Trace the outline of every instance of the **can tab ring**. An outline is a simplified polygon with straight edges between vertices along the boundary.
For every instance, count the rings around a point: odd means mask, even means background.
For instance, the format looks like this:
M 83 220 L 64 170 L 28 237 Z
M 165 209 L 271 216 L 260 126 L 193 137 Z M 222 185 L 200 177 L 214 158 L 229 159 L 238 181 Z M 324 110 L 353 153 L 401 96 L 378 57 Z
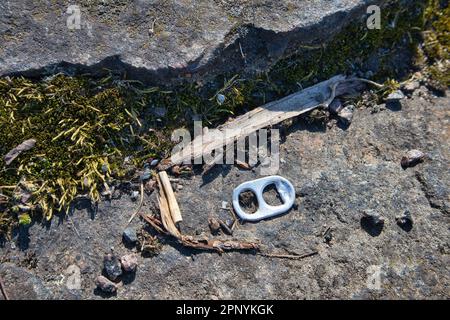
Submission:
M 236 187 L 233 192 L 233 207 L 236 213 L 242 220 L 251 221 L 258 221 L 280 215 L 288 211 L 293 206 L 295 199 L 295 190 L 292 184 L 286 179 L 280 176 L 271 176 L 245 182 Z M 255 194 L 258 204 L 258 208 L 256 212 L 251 214 L 245 212 L 240 205 L 239 200 L 239 195 L 246 191 L 251 191 Z M 263 192 L 266 187 L 273 184 L 274 184 L 282 200 L 283 204 L 276 206 L 269 205 L 263 198 Z

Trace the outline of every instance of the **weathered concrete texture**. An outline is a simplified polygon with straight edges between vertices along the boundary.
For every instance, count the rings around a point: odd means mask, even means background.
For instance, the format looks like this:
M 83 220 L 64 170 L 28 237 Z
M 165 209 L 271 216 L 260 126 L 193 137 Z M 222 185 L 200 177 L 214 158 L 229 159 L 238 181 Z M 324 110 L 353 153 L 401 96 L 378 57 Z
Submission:
M 268 221 L 239 225 L 233 237 L 241 239 L 258 239 L 267 251 L 283 254 L 318 251 L 317 255 L 296 261 L 235 252 L 223 254 L 192 252 L 164 239 L 161 254 L 153 257 L 139 257 L 139 265 L 135 276 L 127 276 L 114 298 L 121 299 L 224 298 L 289 298 L 293 299 L 314 298 L 426 298 L 448 299 L 450 295 L 449 188 L 450 98 L 425 98 L 430 94 L 423 87 L 416 91 L 413 98 L 403 101 L 401 107 L 372 106 L 357 109 L 350 127 L 345 130 L 330 122 L 325 126 L 310 124 L 302 118 L 290 128 L 281 148 L 281 164 L 279 174 L 290 180 L 297 189 L 297 207 L 286 214 Z M 0 251 L 3 262 L 0 273 L 11 296 L 22 298 L 104 298 L 95 288 L 95 278 L 101 274 L 104 255 L 113 247 L 118 257 L 131 251 L 121 243 L 122 233 L 137 204 L 124 195 L 121 199 L 101 203 L 97 214 L 84 210 L 78 211 L 68 220 L 59 222 L 56 218 L 48 228 L 36 225 L 29 228 L 29 239 L 25 232 L 14 238 L 15 249 L 7 242 Z M 182 232 L 210 235 L 207 221 L 209 215 L 226 219 L 230 213 L 221 209 L 222 201 L 231 202 L 232 189 L 242 182 L 259 177 L 257 172 L 219 166 L 205 176 L 198 175 L 180 180 L 177 195 L 183 215 Z M 414 148 L 425 152 L 432 158 L 407 170 L 401 169 L 400 160 L 406 151 Z M 362 218 L 364 210 L 374 210 L 386 219 L 382 229 L 367 225 Z M 79 266 L 81 275 L 81 290 L 67 288 L 66 283 L 73 280 L 70 265 Z M 401 228 L 394 219 L 409 209 L 413 219 L 412 228 Z M 144 210 L 151 210 L 153 196 L 146 196 Z M 324 231 L 331 226 L 331 242 L 324 242 Z M 134 226 L 143 224 L 136 220 Z
M 298 45 L 318 41 L 325 41 L 347 24 L 364 14 L 368 5 L 387 1 L 350 0 L 280 1 L 268 0 L 166 1 L 118 0 L 96 1 L 81 0 L 74 2 L 81 10 L 80 29 L 70 30 L 66 21 L 75 22 L 67 11 L 69 2 L 60 0 L 35 1 L 31 0 L 17 1 L 7 0 L 0 2 L 0 75 L 25 71 L 27 75 L 56 72 L 62 70 L 70 73 L 75 71 L 88 72 L 100 71 L 103 67 L 127 72 L 128 77 L 149 81 L 173 79 L 187 74 L 204 77 L 224 72 L 246 71 L 251 72 L 264 70 L 287 52 L 294 51 Z

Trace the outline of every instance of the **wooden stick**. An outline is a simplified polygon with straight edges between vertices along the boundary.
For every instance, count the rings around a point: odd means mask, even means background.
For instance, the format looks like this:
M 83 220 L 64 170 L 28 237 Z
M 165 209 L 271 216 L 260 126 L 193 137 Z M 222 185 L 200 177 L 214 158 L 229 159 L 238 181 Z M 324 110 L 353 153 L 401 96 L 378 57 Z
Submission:
M 160 221 L 154 217 L 143 214 L 141 215 L 154 229 L 163 234 L 174 236 L 183 246 L 200 250 L 211 250 L 222 254 L 224 251 L 243 250 L 259 250 L 259 243 L 254 242 L 231 240 L 224 240 L 214 239 L 210 240 L 200 239 L 187 235 L 181 234 L 175 226 L 168 211 L 166 199 L 165 199 L 163 194 L 158 198 L 161 214 L 161 221 Z
M 161 225 L 161 221 L 156 218 L 143 213 L 141 213 L 140 216 L 151 225 L 154 229 L 160 233 L 164 234 L 168 234 L 168 232 L 162 228 L 164 227 L 162 226 Z
M 171 235 L 179 239 L 181 239 L 181 235 L 175 225 L 170 212 L 169 203 L 163 188 L 160 178 L 159 174 L 157 177 L 157 181 L 159 186 L 159 194 L 158 203 L 160 208 L 161 220 L 164 227 Z
M 312 256 L 318 254 L 318 251 L 315 251 L 301 255 L 287 255 L 283 254 L 267 253 L 258 253 L 261 255 L 267 257 L 279 258 L 292 259 L 301 259 Z
M 165 197 L 167 200 L 169 208 L 173 223 L 176 225 L 178 223 L 182 221 L 181 211 L 180 210 L 176 199 L 169 179 L 166 172 L 165 171 L 161 171 L 160 173 L 159 171 L 159 179 L 160 183 L 162 186 L 162 192 L 165 193 Z
M 172 155 L 171 159 L 172 163 L 177 164 L 181 163 L 186 160 L 195 159 L 205 154 L 209 154 L 214 150 L 221 147 L 232 144 L 242 137 L 246 137 L 253 132 L 265 127 L 269 127 L 288 119 L 309 111 L 321 106 L 327 106 L 337 96 L 350 92 L 354 85 L 342 75 L 338 75 L 327 80 L 276 101 L 268 103 L 242 115 L 231 121 L 194 139 L 192 142 L 183 149 Z M 217 130 L 223 134 L 227 138 L 223 139 L 218 139 L 218 134 Z

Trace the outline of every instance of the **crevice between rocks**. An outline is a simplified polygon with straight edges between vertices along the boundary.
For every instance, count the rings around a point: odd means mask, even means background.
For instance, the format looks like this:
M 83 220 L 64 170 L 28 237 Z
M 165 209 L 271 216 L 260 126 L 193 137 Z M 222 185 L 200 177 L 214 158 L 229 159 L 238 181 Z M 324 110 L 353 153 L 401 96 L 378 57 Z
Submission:
M 449 214 L 449 208 L 445 205 L 444 201 L 437 196 L 435 191 L 432 188 L 427 182 L 425 177 L 424 176 L 422 172 L 416 171 L 414 175 L 416 179 L 419 183 L 421 187 L 422 192 L 423 192 L 425 197 L 428 201 L 431 208 L 439 210 L 442 214 L 447 215 Z

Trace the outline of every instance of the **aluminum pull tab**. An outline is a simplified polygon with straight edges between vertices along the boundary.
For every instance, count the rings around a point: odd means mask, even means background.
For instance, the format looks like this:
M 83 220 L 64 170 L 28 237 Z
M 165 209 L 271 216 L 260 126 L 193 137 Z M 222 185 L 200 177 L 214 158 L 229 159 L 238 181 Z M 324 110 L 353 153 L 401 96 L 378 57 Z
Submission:
M 236 213 L 242 220 L 251 221 L 258 221 L 276 216 L 286 212 L 293 206 L 295 199 L 295 190 L 292 184 L 286 179 L 280 176 L 271 176 L 245 182 L 236 187 L 233 192 L 233 207 Z M 239 203 L 239 195 L 246 191 L 252 191 L 255 195 L 258 202 L 258 210 L 254 213 L 250 214 L 245 212 L 241 207 Z M 263 199 L 263 192 L 266 187 L 272 184 L 274 184 L 282 200 L 283 204 L 278 206 L 271 206 Z

